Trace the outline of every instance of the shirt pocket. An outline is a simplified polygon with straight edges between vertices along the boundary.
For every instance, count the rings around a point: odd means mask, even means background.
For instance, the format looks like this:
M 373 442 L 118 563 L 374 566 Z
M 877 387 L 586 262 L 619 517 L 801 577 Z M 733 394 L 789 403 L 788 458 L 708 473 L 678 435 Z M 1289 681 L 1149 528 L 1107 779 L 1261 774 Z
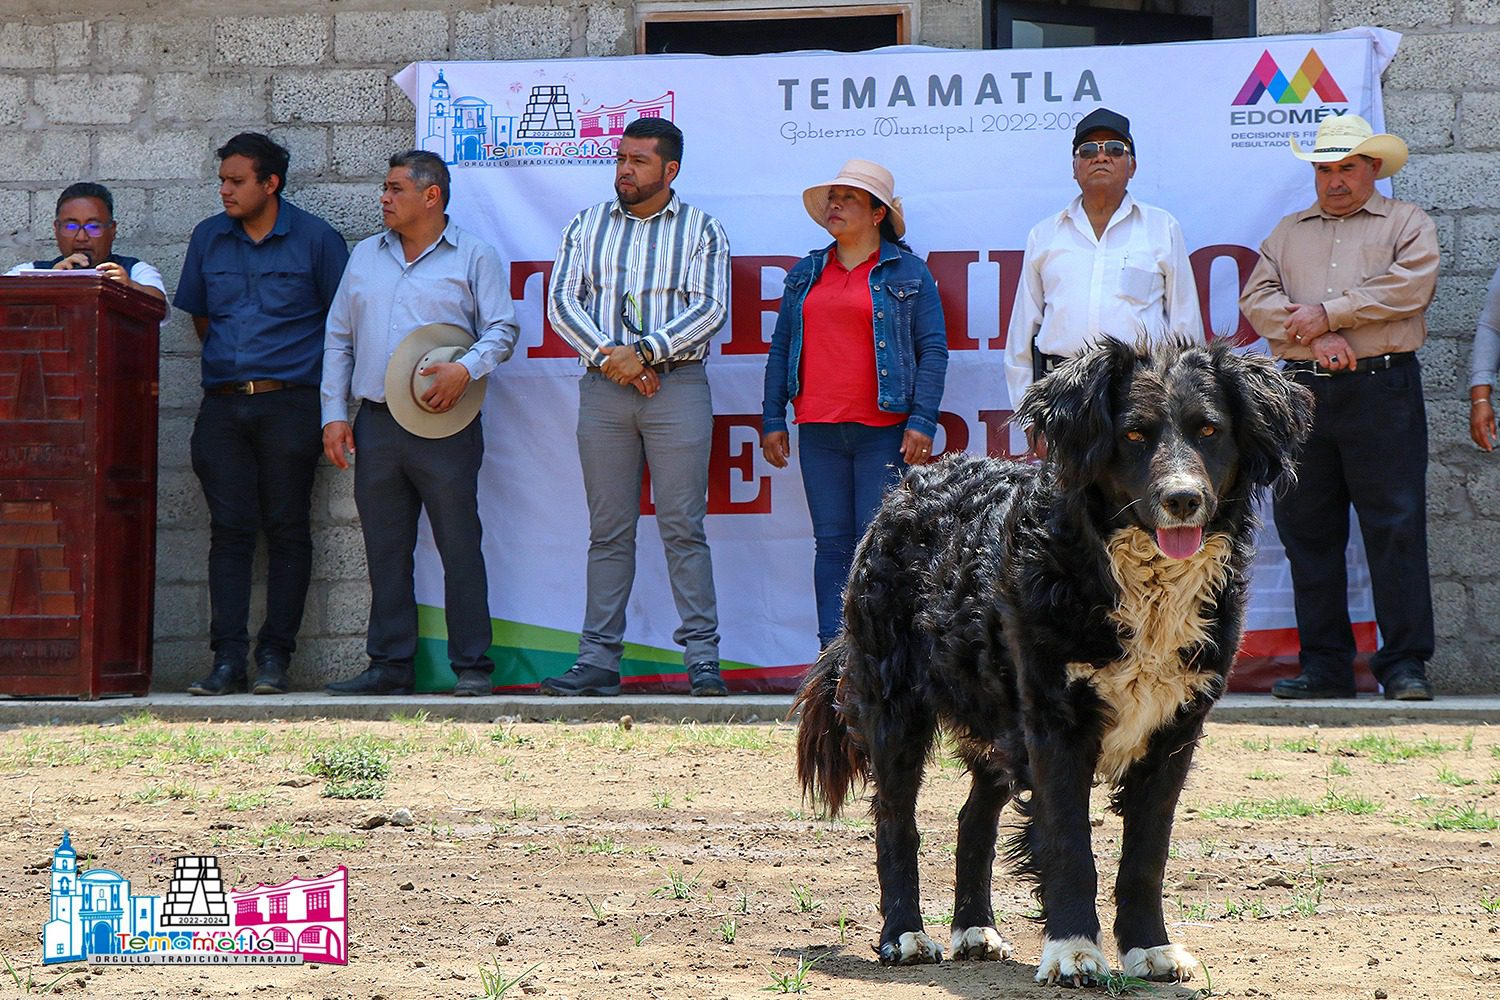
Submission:
M 1164 292 L 1164 277 L 1158 269 L 1147 269 L 1126 264 L 1121 266 L 1120 277 L 1120 293 L 1123 298 L 1136 304 L 1147 305 L 1157 300 Z
M 282 318 L 294 318 L 304 316 L 314 310 L 317 299 L 315 283 L 312 274 L 307 271 L 280 270 L 263 272 L 256 276 L 257 293 L 261 306 L 267 315 Z
M 234 314 L 243 305 L 247 287 L 247 281 L 243 272 L 227 270 L 220 271 L 205 269 L 203 275 L 206 305 L 210 316 Z

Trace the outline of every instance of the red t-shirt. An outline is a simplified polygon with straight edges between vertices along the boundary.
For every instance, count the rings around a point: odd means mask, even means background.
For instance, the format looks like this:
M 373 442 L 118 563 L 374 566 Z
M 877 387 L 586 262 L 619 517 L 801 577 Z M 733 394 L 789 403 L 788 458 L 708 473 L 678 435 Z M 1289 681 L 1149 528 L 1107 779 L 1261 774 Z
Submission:
M 804 299 L 800 394 L 793 400 L 796 423 L 826 423 L 855 422 L 871 426 L 891 426 L 905 421 L 907 415 L 883 411 L 877 406 L 878 390 L 873 329 L 873 308 L 869 284 L 871 271 L 878 260 L 878 250 L 851 271 L 842 266 L 834 249 L 830 249 L 827 263 Z

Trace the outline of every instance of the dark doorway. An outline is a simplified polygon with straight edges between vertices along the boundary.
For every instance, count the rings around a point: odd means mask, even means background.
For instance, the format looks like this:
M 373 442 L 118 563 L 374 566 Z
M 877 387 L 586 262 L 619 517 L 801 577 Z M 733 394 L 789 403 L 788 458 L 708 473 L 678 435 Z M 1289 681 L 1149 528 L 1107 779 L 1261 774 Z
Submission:
M 735 55 L 760 54 L 803 50 L 862 51 L 909 41 L 906 11 L 892 7 L 854 8 L 837 16 L 814 16 L 809 12 L 788 11 L 758 12 L 759 16 L 745 16 L 745 12 L 721 19 L 695 14 L 685 18 L 666 15 L 646 18 L 641 25 L 640 53 Z
M 1244 36 L 1250 32 L 1249 24 L 1251 0 L 1215 5 L 1213 15 L 1181 13 L 1184 8 L 1202 10 L 1202 6 L 1174 0 L 1138 4 L 1151 9 L 1121 9 L 1117 6 L 1091 6 L 1087 3 L 1035 2 L 1009 2 L 1005 0 L 988 0 L 984 9 L 984 34 L 986 48 L 1039 48 L 1152 43 Z

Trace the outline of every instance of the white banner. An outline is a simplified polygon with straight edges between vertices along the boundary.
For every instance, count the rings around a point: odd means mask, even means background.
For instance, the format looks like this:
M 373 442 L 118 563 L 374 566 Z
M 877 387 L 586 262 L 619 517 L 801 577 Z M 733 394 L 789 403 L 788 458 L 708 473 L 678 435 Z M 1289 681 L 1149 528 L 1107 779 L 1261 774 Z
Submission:
M 687 136 L 677 193 L 722 220 L 734 249 L 731 317 L 708 358 L 716 417 L 707 530 L 713 553 L 726 677 L 738 688 L 788 688 L 816 653 L 811 529 L 798 472 L 769 467 L 757 447 L 763 369 L 786 267 L 829 239 L 801 207 L 802 188 L 828 179 L 852 156 L 877 160 L 892 169 L 905 205 L 909 241 L 938 279 L 951 350 L 938 449 L 1006 454 L 1012 445 L 1001 353 L 1028 230 L 1078 194 L 1069 167 L 1074 124 L 1103 105 L 1130 116 L 1139 154 L 1131 193 L 1176 215 L 1184 229 L 1209 330 L 1255 344 L 1235 304 L 1260 242 L 1280 217 L 1313 201 L 1312 172 L 1286 148 L 1289 135 L 1308 144 L 1323 117 L 1354 112 L 1383 128 L 1378 80 L 1399 39 L 1389 32 L 1362 29 L 1336 35 L 1096 48 L 980 51 L 904 48 L 857 54 L 813 53 L 750 57 L 647 57 L 495 63 L 413 63 L 396 78 L 416 106 L 416 145 L 441 154 L 453 167 L 452 218 L 494 244 L 508 262 L 522 330 L 516 354 L 490 378 L 483 418 L 487 447 L 480 492 L 499 685 L 526 685 L 571 665 L 583 614 L 588 521 L 575 441 L 579 360 L 544 323 L 546 289 L 562 228 L 579 209 L 612 196 L 614 147 L 628 122 L 645 114 L 673 119 Z M 678 624 L 653 518 L 640 521 L 637 580 L 628 611 L 626 680 L 650 684 L 683 672 L 672 634 Z M 1264 656 L 1296 650 L 1289 579 L 1274 532 L 1267 530 L 1257 571 L 1245 653 Z M 440 563 L 424 526 L 416 576 L 422 615 L 419 672 L 425 689 L 448 686 Z M 1351 552 L 1351 604 L 1364 648 L 1374 636 L 1362 558 Z

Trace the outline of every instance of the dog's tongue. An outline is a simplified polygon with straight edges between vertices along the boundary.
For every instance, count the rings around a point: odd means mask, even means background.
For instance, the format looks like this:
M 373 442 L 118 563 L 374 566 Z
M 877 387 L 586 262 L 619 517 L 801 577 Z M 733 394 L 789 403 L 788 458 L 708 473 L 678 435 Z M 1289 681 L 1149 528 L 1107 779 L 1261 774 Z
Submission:
M 1189 558 L 1199 550 L 1202 540 L 1202 527 L 1176 527 L 1174 528 L 1158 528 L 1156 532 L 1156 541 L 1163 554 L 1170 558 L 1179 560 Z

